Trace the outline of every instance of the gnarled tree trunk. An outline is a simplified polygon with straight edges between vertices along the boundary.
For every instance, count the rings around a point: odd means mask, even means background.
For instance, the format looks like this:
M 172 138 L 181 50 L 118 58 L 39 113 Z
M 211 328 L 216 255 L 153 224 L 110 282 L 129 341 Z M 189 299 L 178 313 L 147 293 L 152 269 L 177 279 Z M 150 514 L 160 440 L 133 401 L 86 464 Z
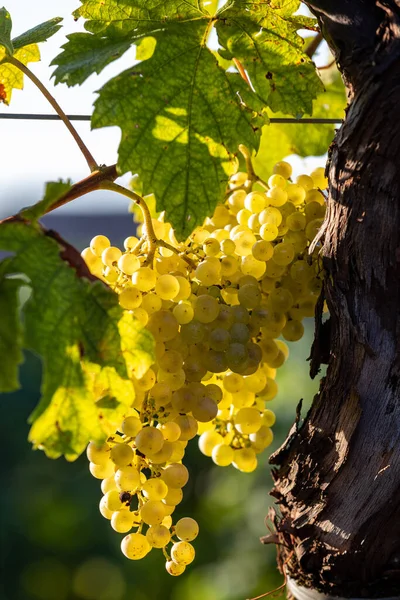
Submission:
M 310 411 L 301 427 L 294 427 L 285 444 L 270 460 L 278 466 L 273 473 L 275 484 L 273 495 L 278 500 L 279 514 L 274 518 L 279 540 L 278 551 L 280 566 L 297 583 L 336 596 L 366 598 L 400 595 L 400 22 L 400 0 L 320 0 L 309 4 L 334 52 L 349 91 L 349 105 L 346 118 L 331 148 L 329 167 L 330 183 L 327 216 L 322 231 L 323 253 L 326 276 L 323 293 L 329 307 L 330 321 L 322 325 L 318 314 L 311 369 L 314 376 L 322 362 L 328 362 L 328 370 Z

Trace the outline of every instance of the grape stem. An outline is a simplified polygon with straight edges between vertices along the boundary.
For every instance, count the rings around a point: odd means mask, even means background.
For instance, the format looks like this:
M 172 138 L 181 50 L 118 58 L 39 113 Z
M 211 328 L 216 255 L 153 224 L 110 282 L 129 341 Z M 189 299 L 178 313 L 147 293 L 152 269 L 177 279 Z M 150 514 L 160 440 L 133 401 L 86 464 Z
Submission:
M 152 264 L 157 247 L 163 247 L 177 254 L 193 268 L 196 266 L 193 261 L 178 249 L 163 240 L 158 239 L 155 234 L 150 211 L 144 199 L 137 193 L 113 182 L 105 181 L 101 183 L 100 188 L 106 190 L 113 191 L 123 195 L 135 202 L 142 212 L 146 234 L 146 240 L 148 243 L 148 254 L 144 265 Z M 142 244 L 142 240 L 139 240 L 138 244 L 135 248 L 140 244 Z
M 8 55 L 0 62 L 5 63 L 10 63 L 26 75 L 36 86 L 40 90 L 59 116 L 73 137 L 84 157 L 92 173 L 100 168 L 75 128 L 70 121 L 60 106 L 47 89 L 31 70 L 25 65 L 13 56 Z
M 246 164 L 246 168 L 248 177 L 248 181 L 250 181 L 250 186 L 244 186 L 244 188 L 248 187 L 251 188 L 254 183 L 258 183 L 268 190 L 269 188 L 268 184 L 265 182 L 255 173 L 251 158 L 251 154 L 247 148 L 242 144 L 239 145 L 239 150 L 243 156 L 245 160 Z

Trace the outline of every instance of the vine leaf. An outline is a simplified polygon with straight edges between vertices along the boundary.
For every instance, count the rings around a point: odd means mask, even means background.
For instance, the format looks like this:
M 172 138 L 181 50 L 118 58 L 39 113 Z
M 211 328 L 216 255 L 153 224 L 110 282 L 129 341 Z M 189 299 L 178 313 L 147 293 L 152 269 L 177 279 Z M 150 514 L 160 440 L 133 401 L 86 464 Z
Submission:
M 86 33 L 72 34 L 53 63 L 55 80 L 70 85 L 81 83 L 92 73 L 97 73 L 127 50 L 131 43 L 137 46 L 136 57 L 140 62 L 111 80 L 100 90 L 92 120 L 93 128 L 118 125 L 122 130 L 118 167 L 121 173 L 129 171 L 140 174 L 144 194 L 155 193 L 158 211 L 165 210 L 180 239 L 186 236 L 212 212 L 216 204 L 223 199 L 228 178 L 237 167 L 236 155 L 240 143 L 254 150 L 258 150 L 261 127 L 267 122 L 266 107 L 299 115 L 311 108 L 311 100 L 322 88 L 313 64 L 303 52 L 303 39 L 296 33 L 299 28 L 315 28 L 315 20 L 294 16 L 299 4 L 298 0 L 268 0 L 260 4 L 232 0 L 219 11 L 209 14 L 210 3 L 193 0 L 167 0 L 163 2 L 156 0 L 82 0 L 82 5 L 73 15 L 85 19 Z M 247 68 L 253 58 L 257 64 L 249 71 L 254 88 L 249 87 L 234 69 L 234 57 L 240 59 Z M 224 49 L 219 51 L 230 60 L 218 59 L 208 45 L 209 35 L 215 30 Z M 265 77 L 267 61 L 273 77 L 272 83 Z M 248 43 L 239 35 L 239 31 L 250 37 Z
M 298 9 L 300 2 L 263 2 L 256 4 L 247 0 L 236 0 L 225 5 L 221 11 L 221 16 L 216 25 L 219 43 L 223 46 L 218 52 L 225 58 L 236 58 L 242 63 L 256 91 L 274 112 L 278 111 L 299 117 L 303 114 L 312 112 L 312 100 L 323 90 L 323 86 L 316 72 L 314 64 L 304 51 L 304 39 L 296 32 L 300 27 L 316 28 L 316 20 L 294 16 L 293 12 Z
M 78 252 L 58 235 L 43 229 L 38 223 L 30 224 L 19 216 L 0 223 L 0 248 L 14 254 L 3 261 L 3 273 L 9 286 L 16 274 L 23 274 L 31 290 L 31 295 L 22 308 L 24 332 L 23 346 L 41 356 L 43 363 L 42 397 L 31 418 L 30 440 L 38 447 L 42 447 L 51 458 L 63 454 L 71 461 L 82 452 L 89 440 L 103 441 L 111 428 L 111 423 L 115 428 L 134 397 L 133 387 L 128 377 L 134 369 L 147 369 L 154 360 L 153 337 L 130 315 L 125 316 L 114 293 L 99 281 L 93 282 Z M 97 402 L 103 397 L 111 394 L 114 399 L 114 409 L 105 411 Z M 100 375 L 105 367 L 109 376 L 101 380 L 103 386 L 96 384 L 96 379 L 88 367 L 92 363 Z
M 0 101 L 8 105 L 11 102 L 12 89 L 23 89 L 23 73 L 15 66 L 7 62 L 7 56 L 11 55 L 25 65 L 31 62 L 35 62 L 40 60 L 40 53 L 37 43 L 45 41 L 59 30 L 62 19 L 58 17 L 45 22 L 29 30 L 15 38 L 11 39 L 12 22 L 10 14 L 5 8 L 0 8 Z
M 250 147 L 258 147 L 260 126 L 265 122 L 260 101 L 255 97 L 258 111 L 249 110 L 243 101 L 247 92 L 246 85 L 237 74 L 228 73 L 219 67 L 213 54 L 201 41 L 204 36 L 206 23 L 197 22 L 169 25 L 168 36 L 155 34 L 157 45 L 152 57 L 113 79 L 103 87 L 96 102 L 92 122 L 94 128 L 117 125 L 122 129 L 122 136 L 119 151 L 119 167 L 122 172 L 139 170 L 145 195 L 152 192 L 156 195 L 157 211 L 165 210 L 179 238 L 185 237 L 212 212 L 218 200 L 223 197 L 229 176 L 236 166 L 235 154 L 239 141 Z
M 67 36 L 68 42 L 61 47 L 65 50 L 57 56 L 51 63 L 51 65 L 58 65 L 53 74 L 56 84 L 62 82 L 70 86 L 81 84 L 93 73 L 99 73 L 109 64 L 120 57 L 128 50 L 131 45 L 131 41 L 124 39 L 117 39 L 97 36 L 87 33 L 76 33 Z

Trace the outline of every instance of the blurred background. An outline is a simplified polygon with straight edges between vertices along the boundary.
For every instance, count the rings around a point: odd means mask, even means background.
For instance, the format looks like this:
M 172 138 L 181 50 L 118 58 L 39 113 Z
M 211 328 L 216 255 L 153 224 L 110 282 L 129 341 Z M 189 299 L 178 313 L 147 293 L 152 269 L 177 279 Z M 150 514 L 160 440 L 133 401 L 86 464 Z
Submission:
M 15 393 L 0 396 L 1 441 L 0 546 L 0 600 L 246 600 L 272 590 L 283 582 L 276 568 L 275 547 L 260 545 L 259 537 L 268 533 L 264 518 L 274 500 L 268 495 L 272 482 L 267 452 L 261 457 L 259 469 L 253 474 L 238 473 L 233 467 L 217 468 L 198 451 L 196 439 L 188 446 L 187 463 L 191 476 L 182 502 L 175 512 L 176 517 L 191 516 L 200 523 L 200 534 L 195 542 L 196 560 L 180 578 L 174 578 L 166 574 L 162 552 L 155 550 L 141 562 L 128 561 L 119 550 L 121 537 L 99 513 L 100 483 L 89 474 L 86 456 L 70 464 L 61 459 L 52 462 L 39 451 L 33 452 L 27 441 L 28 419 L 40 396 L 41 364 L 37 357 L 27 353 L 21 372 L 21 389 Z M 62 123 L 37 121 L 0 121 L 0 157 L 0 219 L 41 199 L 45 181 L 70 177 L 75 181 L 88 175 L 85 162 Z M 126 199 L 101 191 L 70 204 L 43 219 L 43 224 L 60 232 L 67 240 L 82 250 L 96 234 L 108 235 L 113 245 L 120 245 L 134 230 Z M 295 418 L 295 408 L 301 397 L 305 400 L 304 415 L 319 384 L 309 379 L 307 362 L 313 333 L 313 322 L 308 320 L 304 339 L 290 346 L 290 358 L 278 374 L 279 395 L 269 405 L 278 415 L 272 452 L 282 443 Z M 65 41 L 65 33 L 83 30 L 69 15 L 79 4 L 77 0 L 35 0 L 34 9 L 31 0 L 13 0 L 5 7 L 12 12 L 14 37 L 40 22 L 59 15 L 66 17 L 63 29 L 41 47 L 42 63 L 30 65 L 41 80 L 48 83 L 52 71 L 49 64 Z M 92 77 L 81 88 L 49 87 L 68 114 L 90 114 L 96 90 L 112 76 L 133 63 L 134 55 L 130 52 L 106 68 L 100 76 Z M 91 132 L 89 123 L 77 123 L 76 127 L 99 162 L 109 164 L 116 161 L 120 132 L 116 127 Z M 47 113 L 52 111 L 38 92 L 28 80 L 23 91 L 14 91 L 11 107 L 0 106 L 0 112 Z M 324 164 L 324 157 L 303 159 L 291 156 L 296 175 Z M 278 592 L 274 598 L 285 597 Z

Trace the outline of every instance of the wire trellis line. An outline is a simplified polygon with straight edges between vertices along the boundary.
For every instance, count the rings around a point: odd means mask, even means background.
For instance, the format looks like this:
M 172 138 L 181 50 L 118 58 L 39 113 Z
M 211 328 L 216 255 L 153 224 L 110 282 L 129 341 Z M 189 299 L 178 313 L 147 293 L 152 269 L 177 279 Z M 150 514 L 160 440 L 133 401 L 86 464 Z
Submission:
M 337 118 L 311 118 L 303 118 L 299 119 L 293 118 L 270 118 L 270 123 L 289 124 L 342 124 L 343 119 Z M 13 120 L 30 120 L 53 121 L 58 121 L 62 119 L 56 114 L 33 114 L 25 113 L 21 114 L 15 113 L 0 113 L 0 119 Z M 72 114 L 74 115 L 66 115 L 70 121 L 90 121 L 92 116 L 86 115 Z

